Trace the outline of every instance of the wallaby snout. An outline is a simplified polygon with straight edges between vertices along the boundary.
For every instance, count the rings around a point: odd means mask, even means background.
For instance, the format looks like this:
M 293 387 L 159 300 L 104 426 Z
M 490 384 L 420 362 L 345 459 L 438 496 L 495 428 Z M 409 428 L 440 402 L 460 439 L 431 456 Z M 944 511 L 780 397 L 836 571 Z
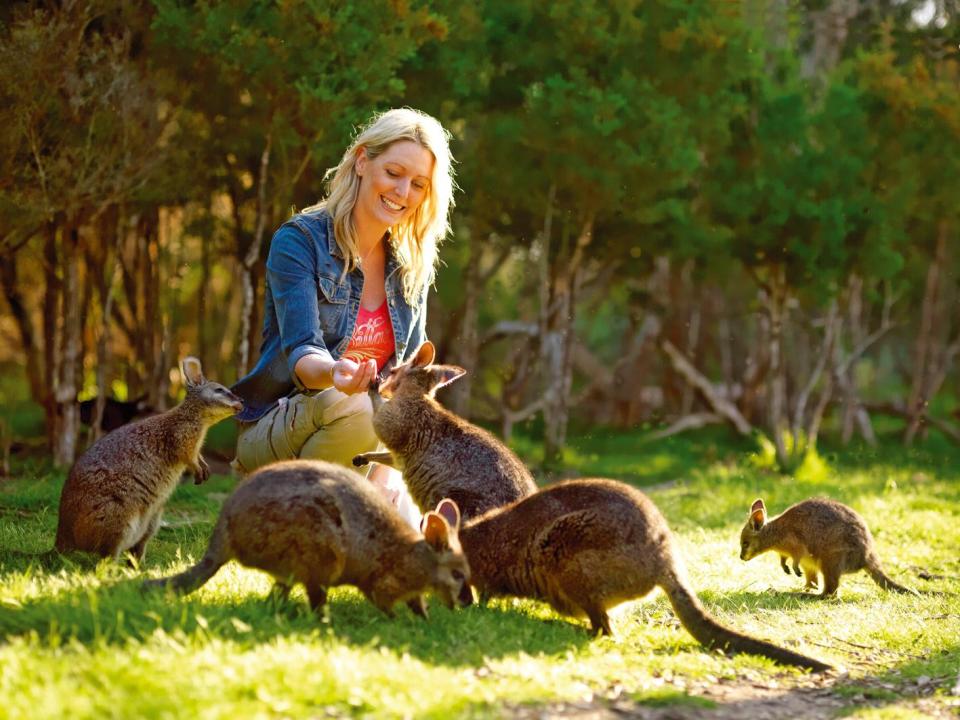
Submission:
M 470 585 L 465 583 L 462 587 L 457 599 L 461 607 L 466 607 L 472 605 L 474 602 L 474 598 L 472 589 Z
M 243 410 L 244 406 L 243 400 L 234 394 L 230 392 L 230 397 L 228 401 L 228 406 L 238 413 Z
M 380 389 L 382 382 L 378 375 L 371 383 L 368 389 L 368 395 L 371 401 L 374 413 L 378 411 L 384 403 L 384 398 L 381 394 Z

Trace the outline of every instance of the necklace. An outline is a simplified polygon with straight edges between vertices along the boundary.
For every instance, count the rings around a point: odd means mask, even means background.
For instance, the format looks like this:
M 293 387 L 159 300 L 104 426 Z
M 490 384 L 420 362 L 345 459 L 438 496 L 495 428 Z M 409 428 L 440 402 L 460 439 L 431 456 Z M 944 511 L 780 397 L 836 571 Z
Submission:
M 359 257 L 357 263 L 358 267 L 362 267 L 364 261 L 375 250 L 382 246 L 383 240 L 381 239 L 370 247 L 368 250 Z

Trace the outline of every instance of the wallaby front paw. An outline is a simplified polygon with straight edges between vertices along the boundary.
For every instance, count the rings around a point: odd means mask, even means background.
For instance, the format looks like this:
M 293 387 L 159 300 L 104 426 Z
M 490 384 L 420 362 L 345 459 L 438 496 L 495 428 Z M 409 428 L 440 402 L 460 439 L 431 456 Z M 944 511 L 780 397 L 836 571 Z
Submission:
M 208 480 L 210 475 L 209 467 L 205 460 L 200 456 L 197 466 L 194 470 L 195 484 L 198 485 Z
M 417 596 L 407 601 L 407 605 L 414 614 L 428 620 L 428 614 L 425 599 L 421 596 Z
M 365 455 L 360 454 L 355 456 L 352 460 L 352 464 L 357 467 L 367 466 L 369 462 Z

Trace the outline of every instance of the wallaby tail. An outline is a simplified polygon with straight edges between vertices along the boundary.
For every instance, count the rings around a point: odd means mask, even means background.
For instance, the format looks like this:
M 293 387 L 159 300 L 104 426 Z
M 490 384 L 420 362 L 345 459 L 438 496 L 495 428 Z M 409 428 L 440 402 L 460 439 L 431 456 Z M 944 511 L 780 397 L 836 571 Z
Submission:
M 897 583 L 885 574 L 876 556 L 872 555 L 867 558 L 865 568 L 872 579 L 883 589 L 905 594 L 919 595 L 918 591 L 904 586 Z
M 765 641 L 755 639 L 724 627 L 708 614 L 701 604 L 695 593 L 689 589 L 683 581 L 676 577 L 672 577 L 662 585 L 680 621 L 695 639 L 708 648 L 765 656 L 781 664 L 797 666 L 807 668 L 815 672 L 822 672 L 831 669 L 830 665 L 780 647 Z
M 163 587 L 170 588 L 180 594 L 188 594 L 193 592 L 203 585 L 229 560 L 227 528 L 225 519 L 221 516 L 216 525 L 212 534 L 206 551 L 203 557 L 196 565 L 181 573 L 173 576 L 145 581 L 143 586 L 145 590 Z

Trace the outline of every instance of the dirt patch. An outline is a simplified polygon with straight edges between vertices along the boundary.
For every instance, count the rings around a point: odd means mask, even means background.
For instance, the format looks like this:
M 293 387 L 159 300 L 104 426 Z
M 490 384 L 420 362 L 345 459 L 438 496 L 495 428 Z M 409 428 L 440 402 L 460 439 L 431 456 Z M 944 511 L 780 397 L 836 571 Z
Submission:
M 843 675 L 820 678 L 751 680 L 741 679 L 712 679 L 708 681 L 691 681 L 678 677 L 657 678 L 653 684 L 671 692 L 654 702 L 638 702 L 615 687 L 608 694 L 573 702 L 551 703 L 543 705 L 515 705 L 505 708 L 504 716 L 521 720 L 547 720 L 573 718 L 584 720 L 610 720 L 616 718 L 635 718 L 641 720 L 729 720 L 748 718 L 752 720 L 829 720 L 852 708 L 895 704 L 901 709 L 911 710 L 920 717 L 943 718 L 960 718 L 960 697 L 935 693 L 940 689 L 952 690 L 953 678 L 920 678 L 922 682 L 907 681 L 896 684 L 871 680 L 851 683 Z M 843 692 L 837 692 L 837 685 L 843 685 Z

